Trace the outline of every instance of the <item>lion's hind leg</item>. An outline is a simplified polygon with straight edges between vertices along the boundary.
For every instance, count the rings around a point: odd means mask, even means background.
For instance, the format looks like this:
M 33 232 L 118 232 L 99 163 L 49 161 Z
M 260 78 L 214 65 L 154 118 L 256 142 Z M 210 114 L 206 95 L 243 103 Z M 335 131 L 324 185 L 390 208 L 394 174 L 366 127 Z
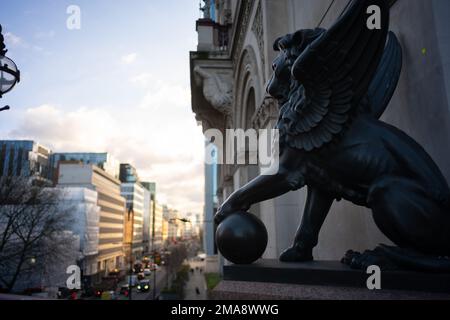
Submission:
M 444 207 L 435 200 L 431 198 L 421 185 L 414 180 L 400 177 L 383 177 L 376 182 L 370 189 L 368 200 L 368 204 L 372 208 L 374 220 L 381 231 L 393 242 L 400 247 L 413 249 L 427 254 L 450 255 L 450 216 Z
M 344 263 L 348 264 L 354 268 L 363 269 L 370 265 L 378 265 L 383 269 L 409 269 L 441 272 L 450 271 L 450 260 L 445 256 L 450 256 L 450 222 L 449 215 L 445 207 L 428 195 L 421 185 L 414 180 L 400 177 L 382 177 L 369 189 L 368 204 L 372 208 L 374 220 L 379 228 L 398 247 L 390 247 L 382 245 L 374 250 L 361 253 L 349 251 L 343 259 Z

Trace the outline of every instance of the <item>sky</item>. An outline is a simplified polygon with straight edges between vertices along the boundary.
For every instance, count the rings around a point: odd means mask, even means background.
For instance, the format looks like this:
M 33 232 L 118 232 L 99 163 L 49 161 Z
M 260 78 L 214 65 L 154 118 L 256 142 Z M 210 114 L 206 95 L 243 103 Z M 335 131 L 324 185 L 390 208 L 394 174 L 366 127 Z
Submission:
M 195 50 L 197 41 L 195 22 L 199 17 L 198 0 L 183 0 L 1 0 L 0 17 L 9 57 L 16 62 L 21 72 L 21 82 L 0 100 L 1 106 L 9 104 L 12 110 L 0 114 L 0 139 L 31 139 L 49 147 L 55 152 L 109 152 L 122 163 L 130 163 L 136 167 L 141 180 L 157 182 L 157 200 L 183 212 L 203 212 L 203 181 L 204 138 L 191 110 L 189 63 L 189 50 Z M 67 20 L 72 16 L 66 12 L 70 5 L 77 5 L 81 11 L 81 29 L 67 29 Z

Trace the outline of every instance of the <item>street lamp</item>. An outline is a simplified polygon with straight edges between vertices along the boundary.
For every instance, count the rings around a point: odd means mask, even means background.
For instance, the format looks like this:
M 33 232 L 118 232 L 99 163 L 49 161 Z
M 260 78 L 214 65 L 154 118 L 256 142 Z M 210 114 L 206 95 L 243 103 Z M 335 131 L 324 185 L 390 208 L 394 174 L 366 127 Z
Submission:
M 17 67 L 15 63 L 10 58 L 6 57 L 7 50 L 4 43 L 4 38 L 2 34 L 2 27 L 0 24 L 0 98 L 6 93 L 12 90 L 17 83 L 20 82 L 20 72 Z M 0 111 L 5 111 L 10 109 L 9 105 L 4 107 L 0 109 Z

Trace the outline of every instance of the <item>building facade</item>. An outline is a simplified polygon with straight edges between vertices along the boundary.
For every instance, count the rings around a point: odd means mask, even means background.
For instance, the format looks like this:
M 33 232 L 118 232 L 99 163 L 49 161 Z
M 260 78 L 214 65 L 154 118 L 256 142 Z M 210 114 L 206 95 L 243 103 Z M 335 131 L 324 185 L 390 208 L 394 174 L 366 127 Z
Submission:
M 110 175 L 117 179 L 119 176 L 119 163 L 111 154 L 107 153 L 86 153 L 68 152 L 63 153 L 53 153 L 50 157 L 50 170 L 49 175 L 53 180 L 58 177 L 58 164 L 61 162 L 69 162 L 67 161 L 80 162 L 86 164 L 92 164 L 102 169 Z
M 147 253 L 154 249 L 152 246 L 155 242 L 152 242 L 153 222 L 154 217 L 156 208 L 153 205 L 154 201 L 153 201 L 156 197 L 156 184 L 151 182 L 141 182 L 141 184 L 144 188 L 144 203 L 143 226 L 143 234 L 144 252 Z
M 156 201 L 152 201 L 152 206 L 154 209 L 154 216 L 155 214 L 154 223 L 154 235 L 153 250 L 157 250 L 158 251 L 162 249 L 164 240 L 163 237 L 163 206 L 161 205 Z M 153 218 L 152 218 L 150 226 L 150 229 L 153 233 Z
M 171 208 L 170 209 L 167 205 L 163 206 L 163 215 L 164 219 L 167 221 L 167 241 L 171 242 L 175 242 L 181 237 L 182 233 L 182 222 L 178 219 L 182 219 L 181 218 L 178 211 Z
M 273 49 L 273 43 L 279 37 L 301 29 L 321 27 L 328 28 L 338 18 L 350 0 L 211 0 L 206 3 L 215 9 L 196 22 L 199 39 L 197 51 L 190 53 L 192 107 L 204 130 L 212 128 L 221 130 L 224 134 L 226 129 L 270 129 L 274 127 L 278 118 L 278 104 L 265 93 L 265 85 L 270 78 L 272 62 L 277 54 Z M 403 130 L 421 144 L 437 163 L 446 178 L 450 180 L 450 153 L 443 147 L 450 144 L 450 27 L 448 17 L 450 2 L 445 0 L 391 0 L 391 16 L 390 29 L 397 34 L 403 49 L 403 71 L 397 90 L 382 120 Z M 339 260 L 348 249 L 363 250 L 374 247 L 380 243 L 390 243 L 376 227 L 369 210 L 344 201 L 334 203 L 320 234 L 319 244 L 314 253 L 316 259 Z M 264 257 L 277 258 L 282 251 L 291 246 L 294 235 L 301 219 L 306 196 L 304 189 L 253 206 L 250 211 L 260 217 L 268 229 L 269 241 Z M 258 175 L 259 167 L 236 165 L 218 165 L 218 194 L 220 204 L 234 191 Z M 219 31 L 228 40 L 220 42 Z
M 217 185 L 218 172 L 217 155 L 217 147 L 210 143 L 206 143 L 205 150 L 206 148 L 206 153 L 212 153 L 205 156 L 211 156 L 211 160 L 208 164 L 205 160 L 204 174 L 205 178 L 204 207 L 203 220 L 203 248 L 207 256 L 213 256 L 217 254 L 217 250 L 215 242 L 215 235 L 216 227 L 214 221 L 214 216 L 218 208 Z
M 82 275 L 84 279 L 89 282 L 98 272 L 97 267 L 97 260 L 99 251 L 100 219 L 101 208 L 98 205 L 98 195 L 96 191 L 88 188 L 78 187 L 61 187 L 62 199 L 62 208 L 72 213 L 72 218 L 71 231 L 79 238 L 80 246 L 80 259 L 78 263 L 82 271 Z
M 102 169 L 92 164 L 77 163 L 79 164 L 59 162 L 59 167 L 58 186 L 63 187 L 78 187 L 91 189 L 97 192 L 97 204 L 100 208 L 99 231 L 97 262 L 97 275 L 94 281 L 98 281 L 109 272 L 115 269 L 122 269 L 125 267 L 124 262 L 123 244 L 124 232 L 124 220 L 126 212 L 125 199 L 121 196 L 120 181 L 115 178 Z
M 126 200 L 127 220 L 132 219 L 132 243 L 131 243 L 133 259 L 139 259 L 144 254 L 144 207 L 144 187 L 140 184 L 136 169 L 132 166 L 128 164 L 121 164 L 120 167 L 121 194 Z
M 0 140 L 0 176 L 38 177 L 46 179 L 49 177 L 50 168 L 49 159 L 51 155 L 51 150 L 48 148 L 36 142 L 32 141 L 8 140 Z

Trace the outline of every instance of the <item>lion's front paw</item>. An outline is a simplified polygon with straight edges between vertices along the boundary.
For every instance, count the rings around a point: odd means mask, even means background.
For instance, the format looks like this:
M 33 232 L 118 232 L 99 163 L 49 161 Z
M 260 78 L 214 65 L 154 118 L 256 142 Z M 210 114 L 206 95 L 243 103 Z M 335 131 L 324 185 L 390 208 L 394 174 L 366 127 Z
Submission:
M 282 262 L 304 262 L 313 261 L 313 259 L 312 250 L 299 249 L 298 247 L 294 246 L 284 251 L 280 256 L 279 260 Z

